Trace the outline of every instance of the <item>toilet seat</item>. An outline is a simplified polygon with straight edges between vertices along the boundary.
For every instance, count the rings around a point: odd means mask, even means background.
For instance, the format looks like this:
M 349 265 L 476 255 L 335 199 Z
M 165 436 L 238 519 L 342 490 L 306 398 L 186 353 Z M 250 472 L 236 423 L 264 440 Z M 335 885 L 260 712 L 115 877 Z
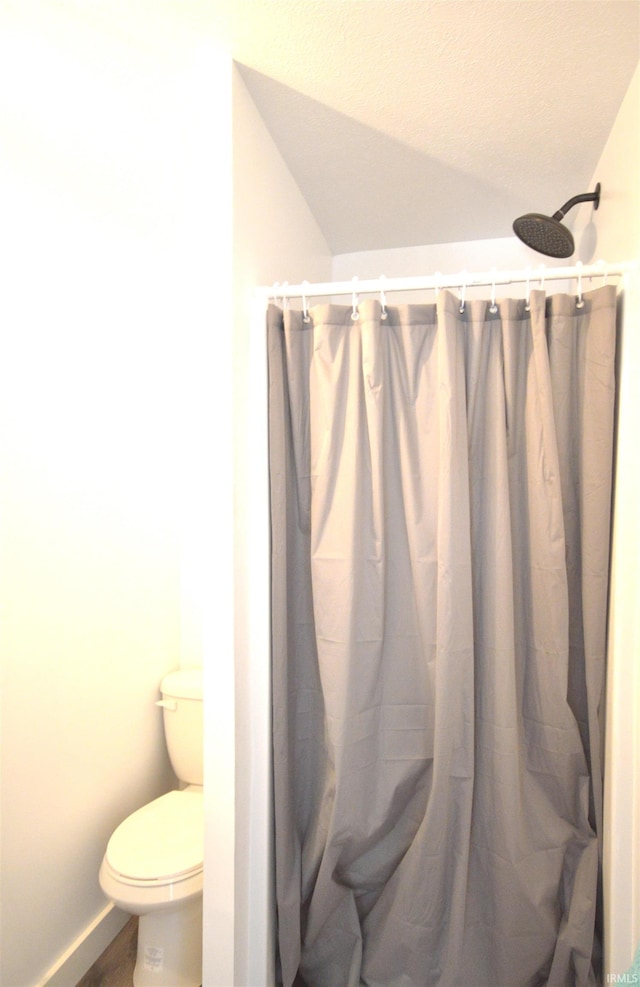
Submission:
M 182 791 L 172 791 L 138 809 L 118 826 L 108 843 L 105 859 L 112 876 L 122 883 L 142 887 L 164 885 L 183 881 L 200 873 L 203 867 L 204 824 L 203 819 L 203 794 L 201 789 L 187 789 Z

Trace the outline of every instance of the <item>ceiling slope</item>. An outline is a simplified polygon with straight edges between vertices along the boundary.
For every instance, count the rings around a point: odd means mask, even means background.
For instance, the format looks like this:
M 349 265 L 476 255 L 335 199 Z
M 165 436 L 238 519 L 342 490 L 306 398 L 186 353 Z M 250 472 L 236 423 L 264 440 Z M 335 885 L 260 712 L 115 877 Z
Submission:
M 242 0 L 214 3 L 216 30 L 225 32 L 249 91 L 334 253 L 511 235 L 511 220 L 524 211 L 552 212 L 573 195 L 586 191 L 636 66 L 640 50 L 640 2 L 636 0 L 370 0 Z

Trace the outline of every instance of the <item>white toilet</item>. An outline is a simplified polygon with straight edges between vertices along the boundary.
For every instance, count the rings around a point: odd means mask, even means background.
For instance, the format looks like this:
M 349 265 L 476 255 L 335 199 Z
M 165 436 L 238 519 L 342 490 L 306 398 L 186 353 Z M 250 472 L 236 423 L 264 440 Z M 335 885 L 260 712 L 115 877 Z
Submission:
M 168 793 L 137 810 L 119 825 L 109 841 L 99 874 L 102 890 L 120 909 L 139 916 L 137 959 L 134 974 L 134 987 L 199 987 L 202 983 L 202 900 L 203 878 L 203 729 L 201 669 L 185 669 L 170 673 L 161 682 L 162 699 L 157 705 L 162 706 L 167 747 L 175 773 L 185 787 Z

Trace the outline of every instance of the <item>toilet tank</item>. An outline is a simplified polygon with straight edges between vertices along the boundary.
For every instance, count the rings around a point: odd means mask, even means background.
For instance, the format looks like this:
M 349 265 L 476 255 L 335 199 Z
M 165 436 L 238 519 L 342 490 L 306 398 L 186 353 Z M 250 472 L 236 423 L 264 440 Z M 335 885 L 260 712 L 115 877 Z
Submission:
M 167 747 L 172 766 L 178 778 L 186 784 L 203 785 L 203 723 L 202 668 L 178 669 L 162 678 L 160 688 L 163 700 L 157 704 L 163 707 L 164 728 Z

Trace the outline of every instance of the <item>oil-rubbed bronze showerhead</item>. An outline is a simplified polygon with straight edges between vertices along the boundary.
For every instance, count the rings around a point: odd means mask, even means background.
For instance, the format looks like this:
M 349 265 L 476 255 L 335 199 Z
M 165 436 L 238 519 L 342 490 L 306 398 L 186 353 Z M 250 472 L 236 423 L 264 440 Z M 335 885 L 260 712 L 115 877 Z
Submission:
M 558 258 L 566 258 L 572 255 L 575 248 L 574 239 L 571 232 L 560 222 L 551 217 L 535 213 L 530 213 L 517 218 L 512 225 L 517 236 L 527 245 L 537 251 L 546 255 Z
M 579 202 L 594 202 L 594 209 L 598 209 L 601 187 L 599 182 L 594 192 L 575 196 L 566 203 L 551 217 L 536 213 L 526 214 L 516 219 L 513 224 L 513 229 L 516 234 L 525 244 L 538 252 L 557 258 L 567 258 L 573 254 L 575 247 L 573 235 L 561 222 L 565 214 Z

